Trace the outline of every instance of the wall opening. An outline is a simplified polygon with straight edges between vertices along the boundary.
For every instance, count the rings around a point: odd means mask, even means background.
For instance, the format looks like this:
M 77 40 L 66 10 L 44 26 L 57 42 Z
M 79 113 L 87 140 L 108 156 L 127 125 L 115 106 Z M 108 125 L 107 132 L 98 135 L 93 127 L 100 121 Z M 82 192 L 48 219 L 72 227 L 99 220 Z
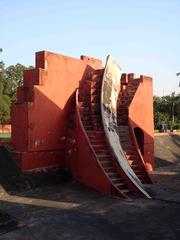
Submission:
M 138 127 L 136 127 L 135 129 L 134 127 L 134 131 L 138 145 L 142 155 L 144 155 L 144 133 L 142 129 Z

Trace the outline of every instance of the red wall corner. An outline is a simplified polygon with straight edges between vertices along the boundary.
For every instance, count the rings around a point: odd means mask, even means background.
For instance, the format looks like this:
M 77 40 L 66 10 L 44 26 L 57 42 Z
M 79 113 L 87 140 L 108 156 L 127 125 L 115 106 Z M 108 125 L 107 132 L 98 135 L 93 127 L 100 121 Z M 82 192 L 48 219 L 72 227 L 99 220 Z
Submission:
M 150 77 L 144 76 L 140 76 L 140 83 L 138 88 L 130 105 L 129 112 L 129 118 L 133 127 L 133 128 L 138 127 L 142 129 L 144 133 L 144 153 L 143 157 L 148 171 L 152 171 L 154 168 L 154 128 L 153 107 L 153 95 L 152 82 L 152 78 Z
M 29 163 L 29 168 L 35 168 L 43 165 L 41 161 L 38 161 L 35 155 L 44 157 L 43 152 L 51 151 L 52 153 L 57 151 L 64 151 L 66 142 L 65 139 L 67 128 L 66 119 L 67 121 L 68 112 L 72 103 L 71 96 L 79 85 L 79 82 L 84 81 L 92 70 L 102 67 L 102 63 L 100 60 L 90 57 L 83 56 L 81 59 L 77 59 L 70 57 L 45 51 L 36 52 L 36 65 L 35 69 L 26 70 L 24 73 L 24 83 L 22 87 L 18 89 L 17 103 L 13 104 L 12 109 L 12 143 L 15 152 L 19 152 L 23 157 L 18 158 L 23 160 L 22 166 L 26 166 L 25 169 L 28 170 L 28 161 Z M 44 161 L 44 167 L 47 165 L 47 161 Z M 61 156 L 60 164 L 64 161 Z M 52 160 L 52 165 L 56 164 Z M 25 162 L 27 157 L 27 163 L 23 163 Z M 47 166 L 50 166 L 49 161 Z M 34 160 L 31 159 L 33 155 Z

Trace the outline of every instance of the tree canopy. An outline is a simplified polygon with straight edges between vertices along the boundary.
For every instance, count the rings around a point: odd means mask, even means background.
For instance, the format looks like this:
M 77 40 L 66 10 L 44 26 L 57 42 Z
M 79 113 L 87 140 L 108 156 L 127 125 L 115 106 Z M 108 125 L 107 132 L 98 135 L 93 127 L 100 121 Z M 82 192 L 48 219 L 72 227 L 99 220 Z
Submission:
M 11 103 L 16 101 L 17 88 L 22 85 L 23 81 L 23 71 L 26 69 L 32 68 L 32 66 L 27 67 L 19 63 L 6 67 L 4 62 L 2 61 L 0 61 L 0 124 L 4 124 L 10 121 L 10 107 Z M 2 48 L 0 48 L 0 53 L 2 52 Z
M 159 130 L 160 124 L 165 123 L 167 124 L 169 129 L 180 129 L 180 94 L 177 95 L 176 96 L 174 92 L 170 95 L 164 96 L 162 97 L 154 96 L 154 118 L 155 128 Z
M 9 96 L 12 102 L 16 101 L 16 98 L 17 88 L 22 85 L 23 81 L 23 71 L 27 69 L 28 68 L 19 63 L 15 64 L 17 65 L 12 65 L 7 67 L 5 70 L 3 81 L 4 88 L 3 92 L 4 94 Z
M 5 69 L 5 65 L 2 60 L 1 62 L 0 60 L 0 123 L 3 124 L 7 122 L 10 118 L 10 100 L 9 96 L 4 94 L 4 79 Z M 3 49 L 0 49 L 0 53 L 2 50 Z

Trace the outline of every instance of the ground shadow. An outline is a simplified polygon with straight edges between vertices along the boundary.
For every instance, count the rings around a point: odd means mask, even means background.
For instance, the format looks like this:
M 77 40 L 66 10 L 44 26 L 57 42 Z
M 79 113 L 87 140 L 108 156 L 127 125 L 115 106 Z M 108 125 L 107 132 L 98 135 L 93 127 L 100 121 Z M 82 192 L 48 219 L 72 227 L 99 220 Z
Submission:
M 72 175 L 71 174 L 67 169 L 57 168 L 52 168 L 47 170 L 43 169 L 38 171 L 32 172 L 22 172 L 15 160 L 13 160 L 10 153 L 6 147 L 1 146 L 0 149 L 0 183 L 7 192 L 11 192 L 13 191 L 20 192 L 28 190 L 34 188 L 52 185 L 55 185 L 72 179 Z
M 14 217 L 12 216 L 11 216 L 3 211 L 0 210 L 0 235 L 2 235 L 10 231 L 12 231 L 16 229 L 24 226 L 24 224 L 20 221 Z
M 180 233 L 179 227 L 180 227 L 179 219 L 180 209 L 177 204 L 170 204 L 165 202 L 142 199 L 137 199 L 133 202 L 125 201 L 108 197 L 84 187 L 75 183 L 69 185 L 59 186 L 59 190 L 57 193 L 57 188 L 51 189 L 45 188 L 40 190 L 35 190 L 28 194 L 32 196 L 42 198 L 47 195 L 60 201 L 69 202 L 71 199 L 72 207 L 70 204 L 68 208 L 59 207 L 61 208 L 38 206 L 8 202 L 8 199 L 0 202 L 0 207 L 22 219 L 26 223 L 26 227 L 4 235 L 4 239 L 8 239 L 19 240 L 26 236 L 25 240 L 42 239 L 50 240 L 48 239 L 80 239 L 115 240 L 119 239 L 136 240 L 146 239 L 151 240 L 168 239 L 177 240 Z M 73 207 L 74 203 L 78 203 L 77 207 Z

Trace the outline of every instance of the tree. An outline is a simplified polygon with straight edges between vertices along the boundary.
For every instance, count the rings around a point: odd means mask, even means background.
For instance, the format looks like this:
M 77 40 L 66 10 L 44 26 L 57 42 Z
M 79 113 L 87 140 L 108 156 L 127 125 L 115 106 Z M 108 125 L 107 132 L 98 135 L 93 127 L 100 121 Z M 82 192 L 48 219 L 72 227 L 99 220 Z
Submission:
M 4 88 L 3 93 L 4 94 L 9 96 L 11 100 L 11 102 L 15 102 L 16 100 L 16 98 L 17 88 L 22 85 L 23 81 L 23 71 L 27 69 L 28 68 L 19 63 L 15 64 L 17 65 L 12 65 L 6 68 L 3 80 L 3 84 Z
M 167 124 L 169 129 L 174 129 L 172 128 L 180 129 L 180 93 L 179 95 L 175 95 L 175 93 L 171 93 L 173 94 L 161 97 L 155 96 L 154 97 L 154 118 L 155 128 L 159 130 L 160 124 L 165 123 Z
M 5 71 L 5 65 L 3 61 L 0 61 L 0 124 L 5 124 L 8 120 L 9 122 L 10 116 L 10 98 L 8 96 L 3 94 L 4 89 L 3 82 Z M 0 49 L 0 52 L 2 52 L 2 49 Z
M 0 97 L 0 124 L 4 125 L 5 124 L 10 121 L 10 106 L 7 100 L 8 99 L 6 99 L 1 96 Z
M 0 61 L 0 124 L 4 124 L 9 121 L 10 117 L 10 107 L 11 103 L 16 101 L 17 88 L 23 84 L 23 72 L 24 70 L 34 68 L 31 66 L 27 67 L 19 63 L 6 67 L 3 61 Z M 0 49 L 0 53 L 3 51 L 1 47 Z

